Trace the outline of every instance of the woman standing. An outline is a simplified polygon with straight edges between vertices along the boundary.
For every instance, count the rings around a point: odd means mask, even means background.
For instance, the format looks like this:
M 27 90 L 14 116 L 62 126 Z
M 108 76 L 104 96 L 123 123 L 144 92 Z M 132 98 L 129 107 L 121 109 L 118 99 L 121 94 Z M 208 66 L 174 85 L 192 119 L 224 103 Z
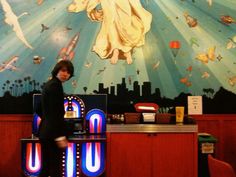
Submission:
M 51 73 L 53 78 L 47 82 L 44 87 L 42 93 L 42 119 L 39 130 L 39 137 L 41 145 L 42 153 L 42 167 L 40 177 L 62 177 L 61 164 L 61 159 L 63 150 L 67 147 L 68 142 L 66 136 L 66 129 L 64 121 L 64 113 L 65 115 L 64 106 L 64 94 L 62 84 L 68 80 L 73 76 L 74 70 L 73 64 L 68 60 L 60 60 L 55 66 Z

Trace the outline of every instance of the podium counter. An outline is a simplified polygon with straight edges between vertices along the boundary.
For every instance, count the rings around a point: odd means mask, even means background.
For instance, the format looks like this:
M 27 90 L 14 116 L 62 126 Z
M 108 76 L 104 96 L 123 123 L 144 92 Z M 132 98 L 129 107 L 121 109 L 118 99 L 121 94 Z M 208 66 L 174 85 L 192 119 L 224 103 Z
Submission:
M 198 142 L 198 138 L 197 134 L 198 130 L 198 126 L 194 124 L 181 125 L 173 124 L 107 124 L 107 148 L 106 155 L 107 153 L 106 166 L 106 173 L 108 177 L 119 177 L 123 176 L 136 177 L 141 177 L 145 176 L 152 177 L 174 177 L 178 176 L 191 177 L 197 177 Z

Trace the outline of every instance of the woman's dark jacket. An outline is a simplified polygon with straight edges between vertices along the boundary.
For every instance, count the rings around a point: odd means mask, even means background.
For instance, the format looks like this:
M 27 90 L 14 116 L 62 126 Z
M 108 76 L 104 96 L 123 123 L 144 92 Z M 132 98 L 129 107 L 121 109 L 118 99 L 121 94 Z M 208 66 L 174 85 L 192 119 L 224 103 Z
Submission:
M 66 128 L 64 120 L 64 113 L 65 115 L 64 106 L 64 94 L 62 85 L 61 81 L 57 78 L 55 77 L 48 81 L 45 85 L 42 92 L 42 101 L 41 99 L 42 107 L 42 119 L 39 130 L 39 138 L 42 139 L 54 139 L 58 137 L 65 136 L 66 136 Z

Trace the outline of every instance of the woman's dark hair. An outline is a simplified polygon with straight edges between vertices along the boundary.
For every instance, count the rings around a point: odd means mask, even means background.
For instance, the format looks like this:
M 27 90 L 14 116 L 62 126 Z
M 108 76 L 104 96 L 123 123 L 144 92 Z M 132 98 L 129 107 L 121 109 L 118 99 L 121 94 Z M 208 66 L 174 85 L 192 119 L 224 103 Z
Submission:
M 71 61 L 69 60 L 62 60 L 58 62 L 55 66 L 51 73 L 52 75 L 52 77 L 56 77 L 58 73 L 61 69 L 66 68 L 70 75 L 69 80 L 72 76 L 73 78 L 74 72 L 74 67 Z

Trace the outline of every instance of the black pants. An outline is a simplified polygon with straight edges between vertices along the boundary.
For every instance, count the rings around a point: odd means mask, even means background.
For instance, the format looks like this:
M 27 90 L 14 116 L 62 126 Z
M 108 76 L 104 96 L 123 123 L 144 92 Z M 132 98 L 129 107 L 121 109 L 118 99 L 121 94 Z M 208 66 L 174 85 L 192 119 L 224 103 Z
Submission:
M 62 177 L 62 166 L 61 168 L 62 155 L 63 151 L 59 148 L 57 146 L 55 141 L 54 140 L 44 139 L 40 139 L 42 156 L 42 168 L 39 177 L 49 177 L 47 176 L 54 177 Z

